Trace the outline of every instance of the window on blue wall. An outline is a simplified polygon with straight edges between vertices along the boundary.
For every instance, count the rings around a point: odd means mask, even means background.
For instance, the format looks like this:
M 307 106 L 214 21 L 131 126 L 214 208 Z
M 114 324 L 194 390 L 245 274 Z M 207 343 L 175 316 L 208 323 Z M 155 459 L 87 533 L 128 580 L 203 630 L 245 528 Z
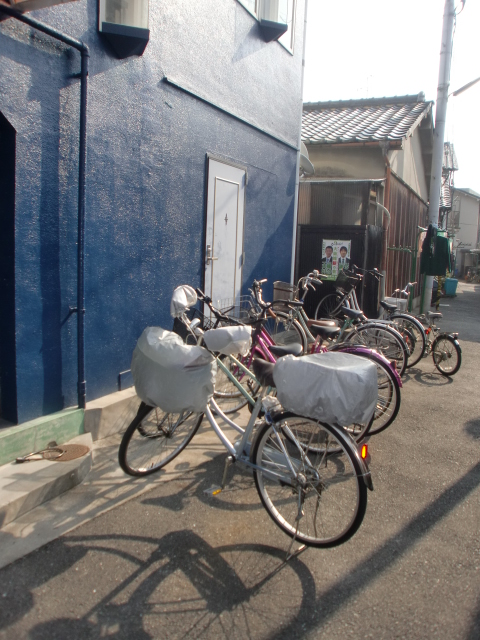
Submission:
M 139 28 L 148 29 L 148 0 L 102 0 L 100 4 L 99 19 L 100 25 L 104 22 L 113 24 Z
M 108 42 L 114 54 L 121 59 L 134 55 L 142 55 L 149 40 L 148 20 L 149 16 L 149 0 L 99 0 L 99 20 L 98 29 L 104 40 Z
M 260 21 L 265 20 L 271 23 L 286 24 L 288 29 L 284 32 L 277 40 L 289 50 L 293 52 L 294 40 L 295 12 L 296 0 L 238 0 L 242 5 Z

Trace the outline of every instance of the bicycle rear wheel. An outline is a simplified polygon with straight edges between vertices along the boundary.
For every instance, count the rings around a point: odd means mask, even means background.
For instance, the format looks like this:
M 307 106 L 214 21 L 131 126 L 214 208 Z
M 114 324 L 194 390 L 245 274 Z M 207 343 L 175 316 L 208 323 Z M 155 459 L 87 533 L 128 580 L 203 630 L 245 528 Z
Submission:
M 358 353 L 354 352 L 355 347 L 344 344 L 339 344 L 331 350 L 340 351 L 344 350 L 348 353 L 352 353 L 357 356 L 366 358 L 376 365 L 377 373 L 377 381 L 378 389 L 377 402 L 372 422 L 369 427 L 363 435 L 363 437 L 377 434 L 384 430 L 394 421 L 398 414 L 401 400 L 400 385 L 397 378 L 389 365 L 377 354 L 373 351 L 365 354 L 363 349 Z M 360 438 L 355 438 L 356 442 L 361 442 Z
M 366 346 L 379 352 L 390 361 L 395 361 L 397 370 L 400 376 L 404 373 L 408 360 L 408 349 L 400 334 L 390 327 L 372 323 L 370 324 L 365 324 L 355 328 L 346 340 L 350 344 L 356 344 Z
M 400 387 L 397 379 L 387 366 L 382 363 L 376 362 L 378 386 L 378 397 L 373 422 L 368 432 L 368 435 L 375 435 L 386 429 L 394 421 L 398 414 L 401 400 Z
M 178 414 L 165 413 L 160 409 L 149 406 L 142 402 L 136 415 L 124 434 L 119 449 L 118 457 L 120 465 L 124 472 L 133 476 L 145 476 L 158 471 L 179 454 L 188 444 L 198 429 L 203 417 L 203 413 L 185 412 Z
M 263 329 L 269 334 L 276 345 L 285 346 L 295 344 L 301 344 L 304 353 L 306 353 L 308 344 L 307 338 L 303 329 L 297 320 L 292 319 L 287 313 L 281 312 L 275 312 L 275 317 L 268 317 L 263 325 Z
M 362 469 L 352 448 L 353 444 L 349 437 L 339 429 L 288 413 L 276 417 L 273 424 L 264 423 L 259 429 L 252 450 L 252 462 L 259 467 L 254 470 L 255 483 L 262 503 L 273 520 L 286 534 L 309 546 L 320 547 L 331 547 L 346 542 L 358 529 L 366 512 L 367 498 L 367 488 L 361 475 Z

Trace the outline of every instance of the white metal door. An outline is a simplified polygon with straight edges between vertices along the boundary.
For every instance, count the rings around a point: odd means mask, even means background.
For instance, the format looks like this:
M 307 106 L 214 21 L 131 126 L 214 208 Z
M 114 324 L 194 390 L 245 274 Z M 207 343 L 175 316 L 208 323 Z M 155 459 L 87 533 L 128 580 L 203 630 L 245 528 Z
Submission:
M 206 235 L 205 268 L 205 293 L 211 297 L 215 306 L 224 301 L 237 301 L 240 295 L 242 278 L 243 254 L 243 233 L 246 172 L 242 169 L 209 158 L 208 166 L 207 216 Z

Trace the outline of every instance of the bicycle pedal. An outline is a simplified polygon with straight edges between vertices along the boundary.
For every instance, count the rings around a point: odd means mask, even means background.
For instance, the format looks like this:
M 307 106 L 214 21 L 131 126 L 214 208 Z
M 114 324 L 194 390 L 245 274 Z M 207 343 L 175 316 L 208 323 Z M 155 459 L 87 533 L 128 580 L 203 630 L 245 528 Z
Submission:
M 212 497 L 217 495 L 222 492 L 223 488 L 217 485 L 214 485 L 208 489 L 204 490 L 204 494 Z

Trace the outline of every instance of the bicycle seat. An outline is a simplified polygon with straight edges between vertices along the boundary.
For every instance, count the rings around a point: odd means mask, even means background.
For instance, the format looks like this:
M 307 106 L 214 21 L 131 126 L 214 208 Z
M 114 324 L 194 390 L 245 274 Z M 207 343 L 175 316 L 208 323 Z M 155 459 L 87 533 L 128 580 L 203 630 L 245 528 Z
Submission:
M 300 307 L 304 305 L 304 304 L 303 300 L 294 300 L 280 299 L 278 300 L 274 300 L 271 304 L 273 309 L 276 306 L 288 306 L 293 308 L 294 307 Z
M 332 339 L 339 335 L 341 329 L 338 327 L 320 326 L 312 325 L 309 329 L 314 336 L 319 336 L 323 339 Z
M 387 311 L 394 311 L 398 309 L 398 308 L 396 305 L 388 303 L 384 301 L 380 301 L 380 305 Z
M 344 314 L 350 318 L 357 320 L 359 320 L 365 318 L 365 317 L 362 310 L 358 311 L 357 310 L 346 307 L 342 307 L 341 309 Z
M 309 328 L 313 326 L 328 327 L 339 327 L 338 322 L 337 320 L 329 319 L 322 319 L 318 320 L 308 320 L 307 325 Z
M 262 386 L 276 387 L 272 375 L 275 364 L 271 363 L 259 358 L 254 358 L 252 365 L 253 371 L 258 380 Z
M 303 351 L 302 345 L 297 343 L 298 344 L 284 345 L 286 346 L 273 345 L 268 347 L 269 351 L 275 356 L 279 358 L 286 355 L 291 355 L 298 356 L 302 355 Z
M 431 319 L 439 318 L 443 318 L 443 314 L 440 312 L 433 312 L 427 311 L 427 317 L 429 317 Z

